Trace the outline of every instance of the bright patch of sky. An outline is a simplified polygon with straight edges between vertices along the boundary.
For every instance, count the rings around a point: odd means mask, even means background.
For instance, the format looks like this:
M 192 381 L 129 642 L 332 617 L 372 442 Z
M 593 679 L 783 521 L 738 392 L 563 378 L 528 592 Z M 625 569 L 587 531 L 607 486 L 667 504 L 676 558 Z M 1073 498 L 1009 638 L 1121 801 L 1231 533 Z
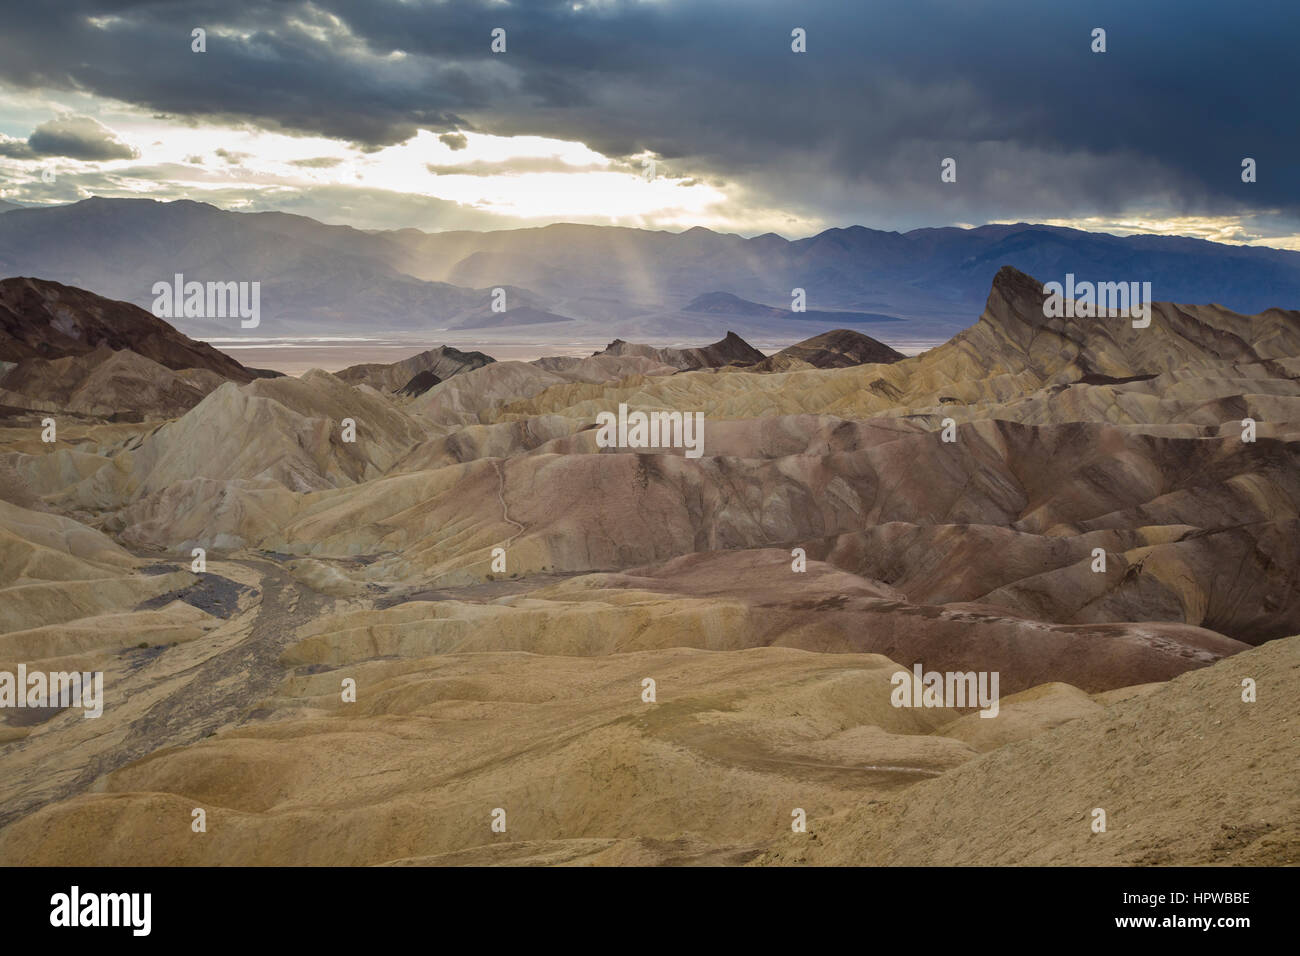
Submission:
M 25 140 L 36 126 L 60 115 L 92 116 L 139 154 L 135 159 L 88 162 L 57 156 L 0 159 L 0 198 L 27 204 L 64 203 L 93 195 L 205 201 L 232 210 L 309 206 L 317 218 L 369 228 L 426 227 L 430 224 L 393 218 L 400 204 L 366 202 L 378 192 L 416 200 L 437 200 L 476 214 L 473 228 L 500 228 L 560 221 L 683 229 L 698 226 L 753 235 L 770 230 L 816 231 L 824 224 L 743 203 L 737 187 L 700 180 L 660 160 L 650 178 L 643 163 L 610 159 L 580 143 L 535 136 L 504 137 L 465 131 L 450 143 L 425 129 L 404 143 L 368 152 L 342 142 L 318 136 L 293 136 L 251 127 L 196 125 L 74 95 L 51 97 L 0 91 L 0 131 L 10 142 Z M 354 192 L 358 203 L 341 203 L 336 216 L 307 202 L 313 191 Z M 55 173 L 57 190 L 40 176 L 47 168 Z
M 240 212 L 280 209 L 359 228 L 492 229 L 570 222 L 681 230 L 697 226 L 749 236 L 771 231 L 793 238 L 852 223 L 796 214 L 768 205 L 737 183 L 696 178 L 678 164 L 656 160 L 653 179 L 646 176 L 645 155 L 629 161 L 607 157 L 581 143 L 538 136 L 501 136 L 465 131 L 452 137 L 423 130 L 404 143 L 370 151 L 328 137 L 291 135 L 246 125 L 215 125 L 150 114 L 129 105 L 73 93 L 18 92 L 0 87 L 0 145 L 21 146 L 36 127 L 62 116 L 91 116 L 119 141 L 136 150 L 137 158 L 85 162 L 63 156 L 0 157 L 0 199 L 31 205 L 58 204 L 96 196 L 197 200 Z M 1214 217 L 1145 215 L 1042 219 L 1042 223 L 1120 235 L 1145 234 L 1181 235 L 1221 242 L 1300 250 L 1300 241 L 1280 215 L 1254 213 Z

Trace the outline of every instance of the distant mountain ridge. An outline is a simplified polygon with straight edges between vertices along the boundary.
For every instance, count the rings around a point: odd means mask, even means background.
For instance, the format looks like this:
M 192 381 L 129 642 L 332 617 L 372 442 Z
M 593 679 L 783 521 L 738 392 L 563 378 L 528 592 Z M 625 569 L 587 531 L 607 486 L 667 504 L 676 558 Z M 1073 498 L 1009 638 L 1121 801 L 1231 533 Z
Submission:
M 494 329 L 533 325 L 569 322 L 573 321 L 570 317 L 556 314 L 525 305 L 502 312 L 493 312 L 484 309 L 482 314 L 478 314 L 457 323 L 456 328 L 461 330 L 490 328 Z
M 715 314 L 756 316 L 757 315 L 779 318 L 785 318 L 788 311 L 754 303 L 727 292 L 710 292 L 698 296 L 683 307 L 682 311 Z
M 826 328 L 891 318 L 889 336 L 946 338 L 978 316 L 993 278 L 1004 264 L 1049 281 L 1072 273 L 1084 281 L 1151 281 L 1155 300 L 1219 304 L 1243 313 L 1300 303 L 1300 252 L 1220 244 L 1182 237 L 1116 236 L 1025 223 L 889 232 L 854 225 L 791 241 L 772 234 L 749 238 L 697 228 L 680 233 L 570 224 L 491 232 L 363 231 L 278 212 L 236 213 L 198 202 L 92 198 L 66 206 L 9 209 L 0 218 L 0 275 L 36 275 L 149 308 L 154 283 L 179 273 L 200 281 L 259 281 L 262 294 L 262 325 L 250 333 L 220 318 L 177 320 L 192 335 L 303 335 L 460 330 L 463 345 L 482 327 L 503 335 L 668 341 L 719 336 L 730 329 L 748 337 L 804 337 L 792 320 L 814 318 Z M 524 326 L 512 325 L 488 307 L 499 288 Z M 805 289 L 807 313 L 788 312 L 793 288 Z
M 845 311 L 806 310 L 797 312 L 790 309 L 781 309 L 754 303 L 727 292 L 713 292 L 698 296 L 683 308 L 681 312 L 719 315 L 757 317 L 789 321 L 813 321 L 823 323 L 866 323 L 903 321 L 897 317 L 876 313 L 866 313 Z

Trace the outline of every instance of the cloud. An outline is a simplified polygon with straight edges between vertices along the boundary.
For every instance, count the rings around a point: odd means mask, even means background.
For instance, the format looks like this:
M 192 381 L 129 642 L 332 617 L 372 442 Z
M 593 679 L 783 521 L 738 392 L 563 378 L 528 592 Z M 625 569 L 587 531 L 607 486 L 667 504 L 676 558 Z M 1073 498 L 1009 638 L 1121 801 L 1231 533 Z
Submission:
M 438 140 L 454 151 L 465 149 L 468 144 L 468 139 L 463 133 L 457 132 L 450 132 L 439 135 Z
M 846 4 L 835 0 L 656 3 L 540 1 L 527 3 L 379 4 L 357 0 L 160 4 L 83 0 L 76 4 L 34 4 L 0 34 L 0 81 L 25 89 L 81 91 L 196 124 L 219 123 L 337 139 L 369 152 L 429 129 L 450 149 L 463 128 L 498 136 L 539 135 L 579 142 L 610 158 L 652 154 L 676 177 L 728 183 L 751 201 L 798 217 L 900 228 L 960 221 L 1088 216 L 1126 208 L 1161 208 L 1171 215 L 1272 210 L 1300 222 L 1300 178 L 1284 174 L 1300 147 L 1300 126 L 1275 120 L 1296 113 L 1296 88 L 1282 68 L 1300 31 L 1300 5 L 1246 1 L 1250 12 L 1205 0 L 1095 0 L 1086 15 L 1068 5 L 1029 0 L 925 0 L 889 5 Z M 208 30 L 207 54 L 191 53 L 188 36 L 198 17 Z M 490 29 L 498 24 L 509 31 L 508 53 L 490 53 Z M 1105 23 L 1110 52 L 1090 52 L 1091 28 Z M 1259 160 L 1259 182 L 1239 181 L 1243 156 Z M 940 183 L 939 160 L 958 159 L 958 182 Z M 807 29 L 807 53 L 790 52 L 791 27 Z
M 433 175 L 464 175 L 488 177 L 502 175 L 515 175 L 527 173 L 546 173 L 553 172 L 564 173 L 603 172 L 608 170 L 608 166 L 600 164 L 573 165 L 557 157 L 516 157 L 497 161 L 482 160 L 456 165 L 425 163 L 426 169 Z
M 303 168 L 323 169 L 336 167 L 344 161 L 340 158 L 336 157 L 317 157 L 290 161 L 291 165 Z
M 101 161 L 138 158 L 138 150 L 121 141 L 115 132 L 89 116 L 65 115 L 37 126 L 28 139 L 28 145 L 34 155 L 57 156 L 86 161 Z
M 37 155 L 26 141 L 8 137 L 0 137 L 0 156 L 17 159 L 34 159 Z
M 228 164 L 233 165 L 237 165 L 247 159 L 252 158 L 253 154 L 245 152 L 234 151 L 230 151 L 223 148 L 217 148 L 214 152 L 215 155 L 222 159 Z

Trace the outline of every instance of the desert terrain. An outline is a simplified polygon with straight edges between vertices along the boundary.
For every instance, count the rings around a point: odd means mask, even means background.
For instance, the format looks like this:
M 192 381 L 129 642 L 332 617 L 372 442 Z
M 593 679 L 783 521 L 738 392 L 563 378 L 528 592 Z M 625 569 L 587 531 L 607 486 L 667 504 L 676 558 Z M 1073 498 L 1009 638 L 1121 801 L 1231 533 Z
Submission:
M 681 348 L 616 340 L 595 353 L 520 360 L 438 342 L 401 359 L 286 376 L 190 339 L 139 307 L 38 278 L 0 280 L 0 669 L 104 672 L 103 716 L 87 720 L 78 708 L 0 709 L 0 863 L 11 865 L 611 865 L 1296 864 L 1300 850 L 1300 312 L 1274 308 L 1247 316 L 1216 306 L 1155 302 L 1146 329 L 1124 318 L 1048 319 L 1041 281 L 1007 266 L 993 280 L 984 310 L 944 344 L 910 357 L 855 330 L 814 328 L 797 344 L 766 354 L 735 334 Z M 919 665 L 938 672 L 997 672 L 1000 709 L 894 706 L 892 675 Z M 604 446 L 598 420 L 620 409 L 703 414 L 702 450 Z

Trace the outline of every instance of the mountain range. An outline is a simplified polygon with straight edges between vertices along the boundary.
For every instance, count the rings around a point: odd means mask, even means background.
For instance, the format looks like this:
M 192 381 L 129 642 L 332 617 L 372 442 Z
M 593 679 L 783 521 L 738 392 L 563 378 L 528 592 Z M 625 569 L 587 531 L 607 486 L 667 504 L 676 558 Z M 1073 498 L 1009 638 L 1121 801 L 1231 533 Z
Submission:
M 613 337 L 660 344 L 718 338 L 728 331 L 786 344 L 806 337 L 809 319 L 824 328 L 856 327 L 888 342 L 948 338 L 979 312 L 990 283 L 1003 264 L 1058 282 L 1069 272 L 1087 281 L 1150 281 L 1155 300 L 1218 304 L 1246 314 L 1300 299 L 1300 253 L 1172 237 L 1106 235 L 1028 223 L 886 232 L 854 225 L 791 241 L 771 233 L 750 238 L 695 228 L 680 233 L 569 224 L 490 232 L 364 231 L 279 212 L 235 213 L 197 202 L 93 198 L 64 206 L 8 209 L 0 218 L 0 275 L 46 278 L 150 309 L 153 284 L 182 274 L 187 281 L 260 281 L 263 319 L 257 329 L 242 330 L 236 320 L 177 319 L 181 331 L 201 337 L 435 334 L 463 345 L 490 331 L 494 338 L 524 337 L 529 341 L 607 341 Z M 804 289 L 804 312 L 792 312 L 793 289 Z

